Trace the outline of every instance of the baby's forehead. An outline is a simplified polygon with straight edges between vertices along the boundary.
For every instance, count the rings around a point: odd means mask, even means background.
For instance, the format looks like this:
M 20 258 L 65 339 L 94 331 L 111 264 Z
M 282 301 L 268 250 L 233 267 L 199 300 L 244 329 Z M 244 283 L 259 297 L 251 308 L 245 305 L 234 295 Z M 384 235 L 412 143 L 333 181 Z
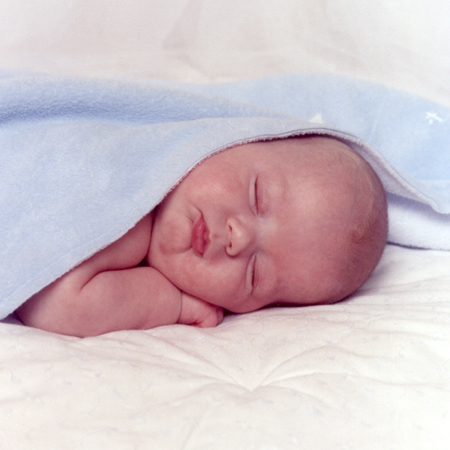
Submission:
M 361 157 L 347 144 L 337 139 L 329 137 L 312 135 L 312 136 L 291 137 L 266 141 L 260 141 L 249 144 L 245 144 L 239 147 L 246 153 L 247 162 L 256 162 L 263 158 L 275 161 L 288 163 L 289 166 L 296 165 L 301 165 L 307 163 L 314 163 L 324 165 L 344 165 L 352 162 L 356 164 Z

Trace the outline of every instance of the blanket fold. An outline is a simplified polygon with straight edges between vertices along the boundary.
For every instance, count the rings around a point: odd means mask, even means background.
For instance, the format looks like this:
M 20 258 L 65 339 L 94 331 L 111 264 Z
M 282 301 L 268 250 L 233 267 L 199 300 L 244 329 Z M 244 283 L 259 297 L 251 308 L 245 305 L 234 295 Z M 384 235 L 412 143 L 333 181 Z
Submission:
M 350 79 L 319 75 L 286 76 L 229 84 L 207 85 L 188 85 L 142 81 L 88 80 L 52 77 L 2 74 L 0 78 L 0 144 L 2 159 L 0 170 L 0 318 L 4 318 L 32 295 L 78 264 L 123 235 L 141 218 L 156 206 L 173 187 L 196 165 L 211 154 L 244 142 L 316 133 L 337 137 L 350 145 L 371 163 L 381 178 L 388 193 L 390 221 L 390 241 L 397 244 L 450 250 L 450 110 L 434 103 L 400 92 Z

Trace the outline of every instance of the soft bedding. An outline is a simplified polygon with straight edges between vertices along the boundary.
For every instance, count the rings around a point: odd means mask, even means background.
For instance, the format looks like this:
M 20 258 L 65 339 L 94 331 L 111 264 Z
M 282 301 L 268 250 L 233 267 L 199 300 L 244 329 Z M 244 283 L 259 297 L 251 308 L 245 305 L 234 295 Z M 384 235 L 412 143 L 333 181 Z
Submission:
M 1 325 L 1 436 L 3 448 L 20 449 L 149 449 L 303 449 L 326 450 L 331 448 L 380 450 L 385 448 L 400 449 L 446 449 L 450 438 L 449 413 L 450 308 L 448 303 L 450 256 L 447 252 L 415 250 L 390 245 L 373 277 L 355 297 L 343 304 L 302 309 L 278 308 L 240 316 L 229 316 L 218 328 L 205 330 L 179 325 L 144 331 L 120 332 L 93 338 L 81 339 L 58 336 L 21 326 L 11 319 Z
M 0 322 L 0 448 L 11 449 L 277 449 L 447 449 L 450 438 L 450 253 L 445 250 L 426 250 L 390 244 L 373 276 L 352 298 L 338 305 L 303 308 L 273 308 L 241 316 L 228 316 L 219 328 L 204 330 L 178 325 L 145 331 L 119 332 L 88 339 L 70 338 L 24 327 L 11 315 Z M 318 128 L 337 128 L 360 137 L 373 149 L 381 148 L 379 139 L 398 153 L 388 162 L 408 185 L 432 193 L 425 201 L 431 205 L 414 212 L 409 201 L 390 198 L 391 233 L 405 245 L 420 237 L 422 247 L 444 248 L 446 224 L 432 220 L 443 205 L 449 172 L 448 152 L 441 138 L 448 133 L 447 108 L 450 104 L 449 7 L 446 1 L 360 0 L 312 1 L 218 0 L 125 1 L 113 4 L 104 0 L 70 2 L 21 0 L 0 3 L 0 69 L 10 73 L 42 72 L 41 82 L 87 77 L 100 78 L 97 85 L 106 86 L 105 78 L 121 79 L 126 85 L 152 82 L 152 86 L 241 101 L 240 111 L 265 107 L 263 115 L 278 116 L 311 104 L 302 100 L 334 99 L 340 106 L 327 111 L 301 111 Z M 273 105 L 262 104 L 253 80 L 271 76 L 284 79 L 269 96 L 283 99 L 282 108 L 273 113 Z M 135 211 L 116 230 L 64 263 L 64 270 L 125 230 L 142 213 Z M 363 107 L 350 119 L 347 103 L 363 102 L 368 81 L 377 86 L 370 104 L 379 108 Z M 312 71 L 320 82 L 292 96 L 289 87 L 296 77 L 307 79 Z M 48 242 L 38 258 L 21 248 L 29 266 L 47 270 L 44 260 L 52 250 Z M 341 76 L 360 87 L 337 99 L 331 79 L 339 79 L 338 90 L 345 84 Z M 426 149 L 422 164 L 408 165 L 416 148 Z M 35 150 L 43 147 L 42 132 L 33 141 Z M 440 177 L 433 180 L 423 171 L 430 166 Z M 11 98 L 11 90 L 0 95 L 0 105 Z M 16 261 L 10 260 L 5 273 L 13 274 Z M 402 99 L 422 99 L 405 107 Z M 45 232 L 58 234 L 56 222 Z M 195 87 L 184 82 L 215 83 Z M 183 173 L 174 168 L 173 181 Z M 205 155 L 199 154 L 191 160 L 192 165 Z M 15 194 L 22 192 L 22 184 L 15 185 Z M 108 177 L 90 176 L 100 183 Z M 33 138 L 17 131 L 19 139 Z M 431 197 L 441 201 L 440 206 L 429 201 Z M 48 99 L 57 91 L 47 88 Z M 30 152 L 30 162 L 39 154 Z M 427 232 L 432 221 L 437 228 Z

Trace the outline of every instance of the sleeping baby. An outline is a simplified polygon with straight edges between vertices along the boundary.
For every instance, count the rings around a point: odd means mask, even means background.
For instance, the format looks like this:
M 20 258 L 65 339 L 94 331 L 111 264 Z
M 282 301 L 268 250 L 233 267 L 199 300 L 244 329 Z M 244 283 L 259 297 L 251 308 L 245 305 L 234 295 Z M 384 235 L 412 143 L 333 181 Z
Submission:
M 347 297 L 362 285 L 379 261 L 387 239 L 387 209 L 384 191 L 379 179 L 369 164 L 343 142 L 327 137 L 311 136 L 250 143 L 234 147 L 208 158 L 188 174 L 157 207 L 118 240 L 94 255 L 32 297 L 16 311 L 25 324 L 58 333 L 79 336 L 90 336 L 123 329 L 145 329 L 175 323 L 212 327 L 221 322 L 224 310 L 239 313 L 249 312 L 271 305 L 311 305 L 336 302 Z

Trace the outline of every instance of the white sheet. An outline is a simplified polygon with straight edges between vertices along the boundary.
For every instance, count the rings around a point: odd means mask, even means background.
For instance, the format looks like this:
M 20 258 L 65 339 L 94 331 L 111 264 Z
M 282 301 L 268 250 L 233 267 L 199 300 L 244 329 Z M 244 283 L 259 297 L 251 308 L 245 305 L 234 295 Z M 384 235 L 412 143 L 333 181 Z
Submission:
M 350 301 L 337 305 L 297 309 L 293 308 L 266 310 L 246 315 L 228 317 L 219 328 L 204 330 L 183 326 L 171 326 L 147 331 L 119 332 L 95 338 L 82 339 L 63 337 L 24 327 L 13 322 L 1 325 L 0 442 L 12 449 L 198 449 L 368 449 L 446 449 L 450 438 L 449 393 L 450 350 L 449 253 L 415 250 L 389 246 L 380 265 L 367 285 Z
M 176 325 L 143 332 L 122 332 L 83 340 L 54 335 L 18 325 L 12 318 L 0 324 L 0 448 L 11 449 L 218 449 L 354 449 L 445 450 L 450 440 L 450 254 L 389 246 L 372 279 L 349 301 L 337 305 L 300 309 L 271 309 L 243 316 L 230 316 L 217 329 L 203 330 Z M 166 0 L 109 2 L 105 0 L 41 1 L 11 0 L 0 3 L 0 69 L 43 71 L 76 75 L 141 77 L 185 81 L 219 81 L 298 71 L 322 71 L 346 74 L 409 90 L 450 106 L 450 4 L 445 0 L 380 0 L 287 0 L 276 2 L 265 0 Z

